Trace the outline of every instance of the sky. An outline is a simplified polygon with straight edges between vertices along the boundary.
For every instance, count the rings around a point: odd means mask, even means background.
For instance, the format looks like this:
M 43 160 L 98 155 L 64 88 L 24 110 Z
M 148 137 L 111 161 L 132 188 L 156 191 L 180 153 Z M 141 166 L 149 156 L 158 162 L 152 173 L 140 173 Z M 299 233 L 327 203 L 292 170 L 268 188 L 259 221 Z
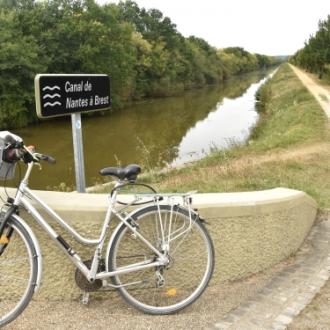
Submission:
M 177 26 L 177 30 L 186 37 L 192 35 L 205 39 L 211 45 L 217 48 L 233 47 L 240 46 L 250 52 L 268 55 L 291 55 L 304 46 L 304 42 L 318 30 L 318 21 L 330 15 L 330 0 L 209 0 L 134 0 L 140 7 L 149 8 L 157 8 Z M 119 3 L 114 0 L 96 0 L 102 4 L 110 2 Z

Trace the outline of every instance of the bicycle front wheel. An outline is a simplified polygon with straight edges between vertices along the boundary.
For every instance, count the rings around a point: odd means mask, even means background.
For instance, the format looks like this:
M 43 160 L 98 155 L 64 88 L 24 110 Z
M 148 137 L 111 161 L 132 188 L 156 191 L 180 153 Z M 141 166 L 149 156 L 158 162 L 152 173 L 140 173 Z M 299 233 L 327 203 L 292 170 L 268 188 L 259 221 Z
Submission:
M 10 219 L 3 235 L 10 238 L 8 244 L 0 244 L 0 327 L 5 325 L 12 321 L 20 315 L 27 306 L 33 295 L 37 278 L 37 254 L 32 240 L 23 225 L 15 219 Z
M 165 245 L 169 246 L 168 256 L 170 261 L 169 265 L 149 268 L 119 275 L 112 278 L 114 284 L 119 286 L 119 292 L 127 302 L 143 312 L 151 314 L 168 314 L 176 312 L 186 307 L 195 301 L 205 290 L 213 272 L 214 264 L 214 251 L 212 242 L 206 229 L 197 216 L 190 218 L 187 210 L 176 206 L 163 205 L 159 206 L 151 206 L 143 209 L 132 217 L 133 222 L 139 232 L 155 247 L 163 253 Z M 118 232 L 111 247 L 108 264 L 111 271 L 148 260 L 156 260 L 158 256 L 124 225 Z

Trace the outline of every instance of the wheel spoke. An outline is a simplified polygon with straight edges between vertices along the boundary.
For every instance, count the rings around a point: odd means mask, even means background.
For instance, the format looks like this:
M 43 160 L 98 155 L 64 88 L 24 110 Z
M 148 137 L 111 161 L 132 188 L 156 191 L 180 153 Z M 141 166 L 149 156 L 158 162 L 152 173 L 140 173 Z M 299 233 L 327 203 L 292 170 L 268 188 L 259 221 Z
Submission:
M 181 236 L 182 238 L 179 242 L 175 247 L 174 249 L 170 251 L 170 255 L 173 257 L 180 246 L 184 241 L 187 237 L 189 233 L 189 231 L 186 232 L 188 233 L 186 233 Z
M 136 222 L 142 235 L 158 248 L 160 231 L 160 217 L 162 221 L 162 225 L 165 233 L 165 244 L 173 231 L 177 234 L 186 229 L 186 232 L 169 243 L 169 264 L 127 274 L 118 275 L 113 278 L 115 284 L 123 284 L 140 280 L 140 284 L 120 288 L 119 291 L 126 300 L 135 307 L 145 312 L 155 314 L 162 314 L 171 313 L 183 308 L 196 300 L 206 287 L 213 271 L 213 250 L 212 243 L 204 227 L 197 221 L 191 222 L 188 212 L 178 209 L 172 210 L 170 206 L 160 205 L 160 214 L 157 206 L 144 209 L 136 213 Z M 148 255 L 148 248 L 144 244 L 138 243 L 139 239 L 132 241 L 129 236 L 129 231 L 124 226 L 115 238 L 110 253 L 109 265 L 114 269 L 126 264 L 137 262 L 138 258 L 134 258 L 123 261 L 121 256 Z M 163 276 L 164 284 L 158 283 L 159 279 L 155 278 L 160 274 Z M 192 229 L 187 230 L 191 224 Z M 149 278 L 146 284 L 145 278 Z

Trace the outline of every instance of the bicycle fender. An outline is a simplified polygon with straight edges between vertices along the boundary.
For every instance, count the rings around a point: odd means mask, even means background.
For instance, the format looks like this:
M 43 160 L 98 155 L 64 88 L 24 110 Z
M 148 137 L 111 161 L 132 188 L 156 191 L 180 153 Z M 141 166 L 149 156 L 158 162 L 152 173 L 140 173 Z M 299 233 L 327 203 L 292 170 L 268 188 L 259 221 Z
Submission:
M 35 247 L 37 260 L 38 269 L 37 272 L 37 278 L 35 286 L 34 293 L 37 293 L 40 287 L 42 275 L 42 256 L 40 246 L 38 241 L 34 233 L 30 227 L 22 218 L 15 214 L 11 215 L 16 220 L 21 223 L 21 224 L 28 233 L 30 236 L 32 240 Z

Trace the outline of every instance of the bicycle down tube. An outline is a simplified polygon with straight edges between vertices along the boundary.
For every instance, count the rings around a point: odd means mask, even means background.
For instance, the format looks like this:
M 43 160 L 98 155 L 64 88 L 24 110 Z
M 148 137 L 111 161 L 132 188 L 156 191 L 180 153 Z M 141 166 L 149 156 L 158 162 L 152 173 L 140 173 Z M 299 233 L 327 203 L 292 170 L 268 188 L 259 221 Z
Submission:
M 163 265 L 165 261 L 164 256 L 127 221 L 130 217 L 130 214 L 125 218 L 113 209 L 113 205 L 116 199 L 117 192 L 115 192 L 111 198 L 110 202 L 99 239 L 87 239 L 83 237 L 70 226 L 54 211 L 28 188 L 26 182 L 22 182 L 15 199 L 14 205 L 18 205 L 21 203 L 37 222 L 60 247 L 64 250 L 71 261 L 90 279 L 102 279 L 123 273 L 130 272 L 152 267 Z M 106 237 L 107 230 L 110 223 L 112 212 L 121 221 L 145 244 L 160 257 L 160 261 L 146 260 L 145 261 L 124 267 L 112 272 L 103 272 L 97 274 L 98 265 L 100 260 L 99 255 L 100 257 Z M 79 255 L 45 220 L 37 210 L 24 195 L 26 195 L 35 201 L 59 224 L 70 233 L 73 235 L 76 240 L 85 245 L 96 245 L 96 248 L 93 259 L 91 269 L 90 269 L 84 264 Z

